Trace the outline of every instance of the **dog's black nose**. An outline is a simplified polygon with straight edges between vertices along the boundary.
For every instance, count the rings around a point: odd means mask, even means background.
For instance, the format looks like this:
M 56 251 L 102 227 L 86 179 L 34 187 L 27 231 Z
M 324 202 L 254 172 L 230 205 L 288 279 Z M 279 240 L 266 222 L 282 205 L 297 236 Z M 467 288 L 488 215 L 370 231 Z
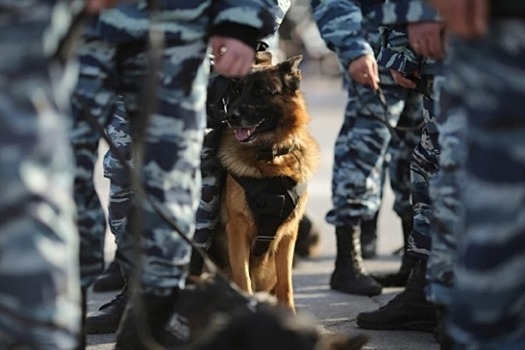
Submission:
M 242 114 L 239 108 L 234 107 L 230 109 L 226 115 L 226 119 L 229 124 L 232 125 L 238 125 L 242 122 L 241 121 Z

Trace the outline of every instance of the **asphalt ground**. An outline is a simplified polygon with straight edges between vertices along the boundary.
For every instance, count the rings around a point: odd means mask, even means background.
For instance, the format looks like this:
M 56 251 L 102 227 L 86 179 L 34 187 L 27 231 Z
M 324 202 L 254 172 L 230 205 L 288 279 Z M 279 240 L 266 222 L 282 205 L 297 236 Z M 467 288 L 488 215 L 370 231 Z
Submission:
M 365 349 L 372 350 L 438 350 L 439 346 L 435 341 L 431 333 L 408 331 L 376 331 L 360 329 L 355 321 L 359 312 L 375 310 L 386 303 L 403 289 L 397 288 L 385 288 L 380 296 L 368 297 L 344 294 L 330 290 L 328 283 L 334 265 L 335 249 L 335 239 L 334 228 L 324 221 L 324 216 L 331 205 L 330 192 L 334 142 L 342 122 L 346 100 L 346 95 L 339 78 L 321 76 L 317 74 L 317 70 L 308 67 L 303 69 L 303 82 L 302 87 L 312 119 L 311 129 L 321 148 L 321 166 L 309 185 L 309 196 L 308 213 L 322 231 L 322 248 L 320 254 L 312 258 L 300 260 L 294 269 L 294 285 L 296 308 L 299 313 L 307 313 L 326 331 L 350 334 L 365 333 L 371 338 Z M 378 256 L 372 260 L 365 260 L 365 265 L 369 273 L 398 271 L 401 256 L 394 254 L 402 245 L 401 222 L 392 209 L 393 199 L 391 189 L 386 185 L 378 225 Z M 113 349 L 115 344 L 115 335 L 89 335 L 87 350 L 104 350 Z M 88 297 L 88 311 L 94 311 L 102 304 L 112 299 L 115 293 L 94 293 L 90 291 Z M 98 175 L 98 187 L 103 203 L 107 198 L 107 181 Z M 107 235 L 106 256 L 111 259 L 114 249 L 112 237 Z

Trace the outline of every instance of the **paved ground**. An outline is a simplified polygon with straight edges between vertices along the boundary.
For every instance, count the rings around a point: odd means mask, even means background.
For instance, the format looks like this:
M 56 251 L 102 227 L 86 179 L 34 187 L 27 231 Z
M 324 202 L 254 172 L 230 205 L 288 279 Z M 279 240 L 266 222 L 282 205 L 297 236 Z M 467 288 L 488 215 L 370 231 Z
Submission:
M 358 328 L 354 320 L 359 312 L 375 310 L 400 292 L 400 288 L 386 288 L 380 296 L 371 298 L 338 293 L 330 290 L 328 286 L 329 277 L 333 267 L 335 251 L 335 238 L 333 227 L 326 224 L 323 218 L 330 205 L 330 183 L 333 148 L 333 144 L 341 123 L 345 104 L 345 95 L 339 80 L 309 77 L 308 70 L 303 69 L 304 80 L 303 87 L 312 119 L 312 131 L 317 138 L 322 151 L 322 165 L 309 187 L 310 191 L 309 214 L 321 227 L 323 234 L 323 248 L 320 255 L 312 259 L 301 261 L 294 270 L 294 284 L 296 304 L 298 311 L 308 313 L 326 330 L 351 334 L 364 333 L 371 337 L 366 349 L 389 350 L 438 350 L 439 347 L 430 333 L 399 331 L 368 331 Z M 392 196 L 388 187 L 380 215 L 378 249 L 379 255 L 376 259 L 364 261 L 369 272 L 397 271 L 399 265 L 399 256 L 391 254 L 402 246 L 401 223 L 392 210 Z M 88 336 L 88 350 L 99 350 L 114 349 L 114 336 L 110 335 Z M 113 293 L 90 293 L 88 305 L 89 310 L 96 310 L 100 305 L 113 297 Z M 100 186 L 103 198 L 107 185 L 102 179 Z M 111 240 L 108 240 L 108 256 L 112 254 Z

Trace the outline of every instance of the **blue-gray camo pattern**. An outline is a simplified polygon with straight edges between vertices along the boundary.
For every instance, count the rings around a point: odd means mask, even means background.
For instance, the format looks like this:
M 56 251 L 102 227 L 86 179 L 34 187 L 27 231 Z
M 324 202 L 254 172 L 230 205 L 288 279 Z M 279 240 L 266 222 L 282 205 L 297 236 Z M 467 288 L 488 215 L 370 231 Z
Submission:
M 78 268 L 78 233 L 74 224 L 74 205 L 72 195 L 72 156 L 67 137 L 69 126 L 68 120 L 60 106 L 64 106 L 68 101 L 57 101 L 58 95 L 53 88 L 58 81 L 50 81 L 50 67 L 57 63 L 49 59 L 49 45 L 55 47 L 56 40 L 50 44 L 49 29 L 52 22 L 52 9 L 60 6 L 68 13 L 67 3 L 55 1 L 16 1 L 0 0 L 0 120 L 0 349 L 72 350 L 76 348 L 80 328 L 81 310 Z M 58 69 L 53 76 L 57 78 Z
M 462 116 L 448 108 L 446 95 L 441 91 L 445 80 L 442 74 L 442 62 L 418 56 L 410 46 L 404 28 L 410 22 L 439 20 L 438 16 L 424 1 L 416 0 L 395 1 L 384 7 L 383 18 L 385 25 L 382 36 L 383 42 L 378 61 L 386 66 L 406 74 L 411 74 L 417 71 L 423 76 L 428 75 L 432 84 L 425 93 L 434 100 L 426 99 L 425 124 L 421 137 L 421 143 L 415 148 L 411 165 L 412 183 L 412 202 L 414 209 L 414 229 L 409 241 L 409 249 L 411 253 L 428 260 L 427 276 L 429 300 L 441 305 L 446 305 L 450 298 L 450 289 L 454 280 L 454 260 L 456 236 L 461 230 L 462 208 L 458 189 L 462 182 L 461 164 L 464 157 L 462 135 L 465 127 Z
M 525 116 L 523 106 L 525 99 L 525 19 L 499 19 L 491 23 L 486 36 L 478 40 L 453 42 L 454 51 L 448 70 L 450 102 L 467 119 L 466 140 L 466 180 L 462 185 L 462 196 L 465 212 L 465 224 L 457 242 L 456 278 L 450 308 L 448 331 L 458 344 L 457 349 L 520 349 L 525 348 L 525 230 Z
M 158 77 L 158 85 L 146 87 L 147 91 L 156 91 L 157 109 L 151 116 L 147 126 L 143 131 L 146 151 L 141 169 L 145 189 L 153 201 L 164 207 L 184 233 L 191 237 L 195 228 L 195 213 L 200 192 L 200 154 L 205 123 L 204 108 L 208 72 L 207 49 L 207 38 L 213 26 L 226 22 L 254 27 L 263 38 L 277 27 L 274 15 L 277 5 L 276 1 L 265 0 L 221 1 L 159 1 L 160 10 L 150 21 L 147 2 L 123 3 L 114 9 L 104 11 L 87 29 L 85 43 L 79 48 L 80 70 L 79 81 L 73 98 L 74 124 L 72 141 L 77 159 L 75 189 L 82 243 L 81 249 L 82 281 L 84 286 L 89 285 L 103 269 L 104 217 L 92 183 L 93 167 L 96 159 L 99 135 L 86 121 L 83 114 L 88 113 L 103 127 L 107 126 L 113 113 L 118 94 L 122 96 L 131 125 L 138 122 L 140 107 L 146 102 L 140 99 L 148 67 L 147 39 L 150 27 L 163 31 L 166 39 L 161 58 L 161 71 Z M 135 201 L 143 209 L 141 259 L 139 266 L 143 272 L 141 284 L 155 288 L 182 287 L 185 266 L 189 259 L 189 247 L 146 201 L 135 197 Z M 129 266 L 134 259 L 132 235 L 124 234 L 118 243 L 124 265 Z
M 440 305 L 448 305 L 450 301 L 450 295 L 454 280 L 454 272 L 457 236 L 462 234 L 463 210 L 463 205 L 460 194 L 464 182 L 465 143 L 466 119 L 458 106 L 450 106 L 446 88 L 447 80 L 445 76 L 440 75 L 435 77 L 435 87 L 438 101 L 435 105 L 436 123 L 439 135 L 438 142 L 440 146 L 439 169 L 430 180 L 429 190 L 432 207 L 432 216 L 430 224 L 431 248 L 428 258 L 427 273 L 427 297 L 434 303 Z
M 381 202 L 382 172 L 392 136 L 387 123 L 394 129 L 401 118 L 408 125 L 417 125 L 422 118 L 421 113 L 422 103 L 420 94 L 409 91 L 395 84 L 387 68 L 380 68 L 381 88 L 386 99 L 387 111 L 378 96 L 370 88 L 353 84 L 347 71 L 348 65 L 354 59 L 365 54 L 377 55 L 380 49 L 379 24 L 376 19 L 377 14 L 381 11 L 382 1 L 312 1 L 313 14 L 321 34 L 328 47 L 337 54 L 348 90 L 348 100 L 343 124 L 335 143 L 332 183 L 332 196 L 333 208 L 327 213 L 326 220 L 336 226 L 351 225 L 362 219 L 370 219 L 375 215 Z M 395 150 L 392 162 L 395 171 L 390 172 L 394 183 L 393 188 L 403 192 L 396 194 L 396 206 L 398 213 L 402 210 L 402 216 L 410 215 L 408 173 L 408 163 L 412 152 Z M 412 140 L 400 144 L 408 148 Z M 406 136 L 406 132 L 399 135 Z

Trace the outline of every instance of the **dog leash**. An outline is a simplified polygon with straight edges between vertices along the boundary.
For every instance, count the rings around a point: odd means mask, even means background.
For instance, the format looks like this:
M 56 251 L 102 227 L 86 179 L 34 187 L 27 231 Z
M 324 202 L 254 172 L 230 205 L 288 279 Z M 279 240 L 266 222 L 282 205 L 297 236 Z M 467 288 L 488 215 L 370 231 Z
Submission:
M 397 125 L 394 127 L 390 124 L 389 119 L 389 115 L 390 115 L 388 103 L 383 90 L 380 85 L 374 93 L 380 104 L 383 110 L 383 115 L 381 116 L 378 115 L 370 109 L 369 105 L 366 103 L 365 99 L 362 94 L 361 94 L 355 81 L 351 80 L 353 87 L 357 94 L 358 98 L 363 106 L 367 109 L 370 114 L 365 116 L 373 118 L 377 120 L 386 126 L 390 133 L 394 142 L 399 142 L 400 138 L 397 131 L 412 131 L 419 130 L 424 125 L 424 121 L 422 121 L 416 125 L 409 127 L 405 127 Z

